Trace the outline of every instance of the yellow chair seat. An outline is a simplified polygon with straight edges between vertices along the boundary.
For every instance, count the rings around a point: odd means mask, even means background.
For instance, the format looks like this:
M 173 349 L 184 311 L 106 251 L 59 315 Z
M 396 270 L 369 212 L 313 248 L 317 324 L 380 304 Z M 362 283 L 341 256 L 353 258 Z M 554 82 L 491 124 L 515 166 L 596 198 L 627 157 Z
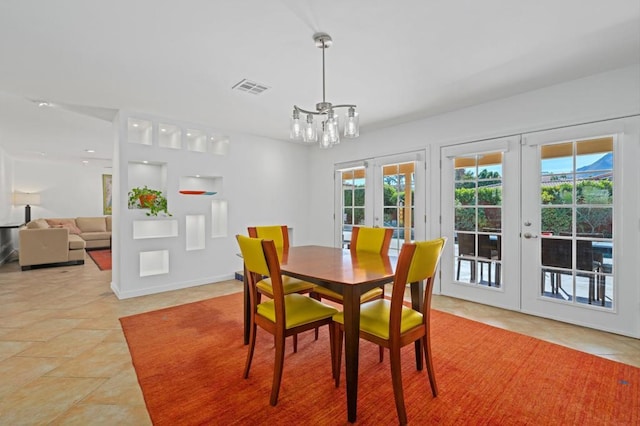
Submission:
M 309 297 L 300 294 L 294 293 L 285 296 L 284 298 L 286 317 L 286 322 L 285 327 L 288 329 L 313 322 L 321 319 L 330 317 L 339 312 L 334 308 Z M 276 322 L 275 314 L 274 301 L 271 299 L 262 303 L 257 306 L 257 314 L 262 316 L 273 322 Z
M 389 339 L 389 324 L 391 301 L 380 299 L 361 304 L 360 329 L 365 332 L 379 337 L 383 339 Z M 423 317 L 421 313 L 403 305 L 401 317 L 401 333 L 404 333 L 421 324 Z M 344 316 L 342 311 L 333 316 L 333 321 L 344 324 Z
M 309 282 L 287 276 L 282 276 L 283 290 L 285 295 L 293 293 L 297 293 L 302 292 L 309 291 L 313 290 L 316 286 Z M 273 294 L 271 278 L 266 278 L 255 284 L 258 290 L 272 298 Z
M 330 299 L 337 299 L 342 302 L 343 296 L 340 294 L 331 290 L 318 285 L 313 291 L 319 294 L 323 297 Z M 381 288 L 377 287 L 362 294 L 360 299 L 361 303 L 380 298 L 384 292 Z

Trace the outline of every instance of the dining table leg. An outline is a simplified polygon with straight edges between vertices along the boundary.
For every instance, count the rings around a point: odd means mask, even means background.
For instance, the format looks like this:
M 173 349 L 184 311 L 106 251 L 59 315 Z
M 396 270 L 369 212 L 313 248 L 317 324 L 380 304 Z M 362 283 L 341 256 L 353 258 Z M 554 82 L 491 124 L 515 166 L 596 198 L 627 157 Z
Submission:
M 419 282 L 415 282 L 410 284 L 411 297 L 412 309 L 421 312 L 424 301 L 424 287 L 423 280 Z M 423 361 L 422 346 L 419 339 L 414 342 L 415 349 L 416 365 L 417 370 L 420 371 L 423 369 Z
M 348 421 L 352 423 L 356 421 L 357 411 L 358 378 L 359 354 L 359 334 L 360 312 L 360 292 L 357 286 L 345 286 L 343 297 L 344 327 L 345 340 L 344 344 L 345 350 L 345 363 L 346 385 L 347 401 Z

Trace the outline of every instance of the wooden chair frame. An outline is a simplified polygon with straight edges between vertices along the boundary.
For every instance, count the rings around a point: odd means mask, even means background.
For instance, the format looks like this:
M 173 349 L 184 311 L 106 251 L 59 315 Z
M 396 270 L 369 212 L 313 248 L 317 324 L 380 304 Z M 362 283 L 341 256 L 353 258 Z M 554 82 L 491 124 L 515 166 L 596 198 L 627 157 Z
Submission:
M 257 313 L 259 294 L 255 285 L 262 279 L 262 275 L 252 271 L 248 271 L 249 294 L 251 311 L 250 320 L 250 334 L 248 351 L 243 378 L 248 378 L 255 348 L 257 328 L 259 326 L 274 336 L 275 352 L 274 374 L 270 399 L 270 404 L 274 406 L 277 404 L 284 363 L 285 339 L 290 336 L 295 336 L 301 332 L 317 328 L 328 324 L 330 333 L 331 357 L 332 366 L 336 364 L 333 358 L 335 351 L 333 347 L 335 340 L 333 336 L 332 318 L 330 317 L 287 329 L 284 295 L 281 278 L 280 265 L 275 245 L 272 240 L 262 240 L 262 246 L 272 281 L 276 322 L 273 321 Z
M 401 334 L 401 322 L 405 291 L 408 277 L 414 256 L 417 247 L 415 243 L 404 243 L 398 261 L 392 291 L 389 324 L 389 338 L 387 339 L 360 330 L 360 337 L 389 350 L 391 373 L 397 412 L 400 423 L 406 425 L 407 419 L 402 382 L 401 365 L 401 348 L 419 340 L 424 354 L 424 359 L 433 396 L 436 397 L 438 392 L 432 358 L 430 320 L 432 293 L 435 276 L 446 238 L 442 238 L 442 245 L 438 253 L 433 272 L 423 280 L 425 284 L 423 303 L 421 308 L 422 318 L 421 324 Z M 339 387 L 344 326 L 335 320 L 333 326 L 335 330 L 333 335 L 336 340 L 333 346 L 334 352 L 334 376 L 336 387 Z M 416 369 L 422 371 L 422 363 L 420 358 L 416 356 Z
M 284 253 L 288 251 L 290 244 L 289 245 L 288 229 L 286 225 L 276 225 L 272 226 L 259 227 L 261 226 L 248 227 L 248 233 L 251 238 L 264 238 L 264 236 L 260 235 L 260 228 L 274 228 L 278 227 L 281 229 L 282 237 L 282 246 L 275 245 L 275 240 L 274 243 L 277 252 Z M 273 296 L 269 293 L 263 292 L 258 287 L 257 304 L 259 304 L 261 300 L 261 295 L 271 298 Z M 315 286 L 310 283 L 309 287 L 303 290 L 297 291 L 300 294 L 307 294 L 312 292 Z M 294 335 L 293 340 L 293 349 L 294 353 L 297 352 L 297 335 Z M 316 341 L 318 337 L 318 331 L 315 331 Z

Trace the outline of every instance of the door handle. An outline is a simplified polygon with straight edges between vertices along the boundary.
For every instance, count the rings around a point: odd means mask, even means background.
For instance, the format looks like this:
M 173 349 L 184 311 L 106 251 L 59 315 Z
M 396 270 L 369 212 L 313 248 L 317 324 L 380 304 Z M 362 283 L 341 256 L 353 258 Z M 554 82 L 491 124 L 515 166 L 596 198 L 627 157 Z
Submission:
M 534 238 L 538 238 L 538 236 L 536 235 L 534 235 L 528 232 L 527 232 L 523 234 L 524 238 L 529 239 Z

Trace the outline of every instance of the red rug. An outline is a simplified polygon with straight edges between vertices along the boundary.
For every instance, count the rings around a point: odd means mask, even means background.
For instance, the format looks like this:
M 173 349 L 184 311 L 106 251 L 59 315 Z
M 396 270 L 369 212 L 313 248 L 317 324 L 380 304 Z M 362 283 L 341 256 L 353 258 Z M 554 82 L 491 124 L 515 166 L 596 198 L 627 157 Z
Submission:
M 95 250 L 88 250 L 87 253 L 91 259 L 95 262 L 99 269 L 103 271 L 112 269 L 112 254 L 111 249 L 99 249 Z
M 260 329 L 249 379 L 242 378 L 247 349 L 242 343 L 242 294 L 234 294 L 120 319 L 151 419 L 155 425 L 273 424 L 346 425 L 346 403 L 343 365 L 341 386 L 336 389 L 331 378 L 328 331 L 322 328 L 319 341 L 314 341 L 313 332 L 300 334 L 298 353 L 293 353 L 289 339 L 278 406 L 269 406 L 274 356 L 273 337 Z M 640 369 L 434 310 L 432 316 L 434 363 L 439 389 L 438 398 L 432 398 L 425 372 L 416 372 L 412 345 L 403 349 L 403 377 L 409 424 L 476 425 L 640 425 Z M 360 354 L 358 425 L 397 424 L 397 420 L 387 356 L 381 365 L 378 361 L 378 348 L 362 340 Z

